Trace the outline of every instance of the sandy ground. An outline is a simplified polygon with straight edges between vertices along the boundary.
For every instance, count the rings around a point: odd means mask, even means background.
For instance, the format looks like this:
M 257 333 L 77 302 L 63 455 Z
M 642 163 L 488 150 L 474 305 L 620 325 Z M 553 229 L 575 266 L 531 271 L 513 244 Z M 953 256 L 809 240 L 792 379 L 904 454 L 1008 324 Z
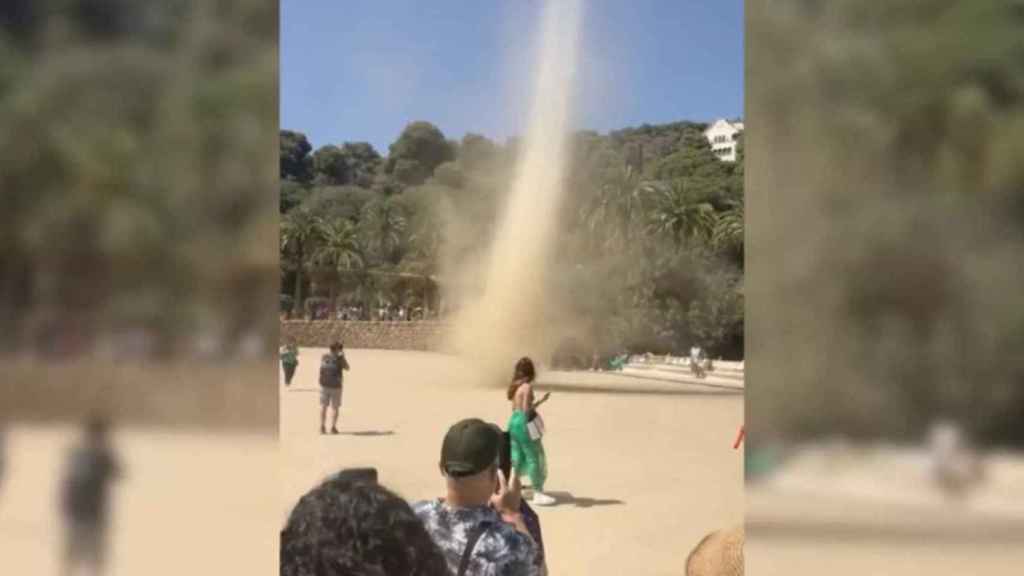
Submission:
M 115 442 L 127 476 L 114 493 L 110 575 L 251 574 L 277 575 L 278 512 L 275 500 L 266 496 L 278 490 L 276 438 L 272 435 L 213 432 L 163 432 L 151 429 L 131 428 L 118 431 Z M 56 501 L 64 457 L 77 431 L 62 425 L 11 426 L 6 435 L 6 469 L 0 489 L 0 569 L 3 574 L 57 575 L 63 536 Z
M 823 558 L 828 558 L 827 573 L 836 575 L 897 574 L 934 576 L 971 574 L 1018 575 L 1024 558 L 1024 510 L 1019 499 L 1024 490 L 1024 458 L 1014 454 L 995 454 L 988 456 L 987 479 L 967 500 L 955 503 L 941 497 L 927 478 L 927 454 L 918 448 L 878 447 L 861 449 L 805 449 L 771 477 L 747 486 L 747 520 L 746 565 L 751 574 L 821 575 Z
M 742 452 L 730 448 L 743 417 L 743 396 L 737 392 L 675 382 L 656 382 L 603 374 L 541 374 L 538 388 L 555 390 L 543 410 L 548 431 L 545 443 L 549 458 L 548 491 L 561 499 L 558 506 L 539 510 L 551 572 L 555 575 L 681 574 L 686 555 L 706 532 L 744 520 Z M 348 350 L 352 371 L 346 375 L 340 436 L 318 435 L 317 365 L 321 350 L 303 349 L 295 382 L 290 389 L 281 388 L 282 498 L 280 502 L 281 522 L 298 497 L 329 473 L 351 466 L 378 467 L 381 482 L 410 500 L 442 496 L 444 483 L 437 469 L 441 440 L 449 425 L 462 418 L 476 416 L 505 425 L 510 411 L 501 389 L 459 384 L 468 369 L 453 357 L 426 353 Z
M 923 512 L 913 507 L 906 508 L 836 494 L 825 498 L 812 494 L 758 490 L 748 492 L 747 533 L 745 555 L 747 574 L 785 574 L 793 576 L 854 576 L 899 574 L 908 576 L 1017 575 L 1024 560 L 1024 524 L 1003 519 L 969 519 L 954 513 Z
M 952 576 L 975 575 L 1012 576 L 1020 574 L 1022 553 L 1012 547 L 1020 544 L 996 542 L 990 544 L 974 543 L 950 547 L 950 542 L 926 542 L 886 541 L 879 539 L 833 539 L 804 536 L 778 537 L 750 531 L 745 544 L 745 565 L 747 573 L 753 575 L 785 574 L 792 576 L 886 576 L 890 575 L 913 576 Z

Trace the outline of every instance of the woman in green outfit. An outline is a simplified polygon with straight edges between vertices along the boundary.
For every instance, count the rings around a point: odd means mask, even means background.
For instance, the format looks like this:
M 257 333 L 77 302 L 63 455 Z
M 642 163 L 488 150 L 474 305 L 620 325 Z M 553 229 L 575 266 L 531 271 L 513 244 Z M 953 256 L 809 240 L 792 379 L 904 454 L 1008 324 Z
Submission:
M 536 377 L 534 364 L 530 358 L 524 356 L 516 363 L 513 380 L 507 391 L 507 398 L 511 401 L 513 411 L 507 426 L 511 441 L 511 455 L 512 465 L 515 470 L 529 478 L 533 492 L 531 503 L 542 506 L 555 504 L 555 500 L 543 492 L 547 474 L 546 456 L 540 438 L 531 437 L 529 429 L 529 417 L 535 406 L 535 402 L 532 384 Z

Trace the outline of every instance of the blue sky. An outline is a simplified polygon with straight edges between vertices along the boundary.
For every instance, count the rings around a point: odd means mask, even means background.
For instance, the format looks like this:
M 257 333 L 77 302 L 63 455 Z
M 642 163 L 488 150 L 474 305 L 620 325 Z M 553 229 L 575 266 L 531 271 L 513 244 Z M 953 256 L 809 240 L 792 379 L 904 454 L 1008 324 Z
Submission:
M 314 147 L 350 141 L 368 141 L 383 154 L 408 122 L 426 119 L 439 127 L 451 139 L 472 131 L 500 141 L 522 132 L 534 35 L 539 19 L 542 0 L 281 0 L 280 127 L 306 133 Z M 578 74 L 575 127 L 604 131 L 640 124 L 743 116 L 743 0 L 584 0 L 583 33 Z

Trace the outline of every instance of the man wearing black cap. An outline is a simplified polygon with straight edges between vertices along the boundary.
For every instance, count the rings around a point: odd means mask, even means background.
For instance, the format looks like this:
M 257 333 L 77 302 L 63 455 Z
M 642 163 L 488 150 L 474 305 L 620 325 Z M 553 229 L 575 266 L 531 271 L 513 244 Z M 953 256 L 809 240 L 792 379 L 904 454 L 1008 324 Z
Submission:
M 535 561 L 536 548 L 520 512 L 521 490 L 516 473 L 509 483 L 499 469 L 498 462 L 503 434 L 498 427 L 478 419 L 468 419 L 459 422 L 450 428 L 443 441 L 440 465 L 442 475 L 446 477 L 447 493 L 446 498 L 416 503 L 414 510 L 446 557 L 450 569 L 455 575 L 536 576 L 540 573 Z

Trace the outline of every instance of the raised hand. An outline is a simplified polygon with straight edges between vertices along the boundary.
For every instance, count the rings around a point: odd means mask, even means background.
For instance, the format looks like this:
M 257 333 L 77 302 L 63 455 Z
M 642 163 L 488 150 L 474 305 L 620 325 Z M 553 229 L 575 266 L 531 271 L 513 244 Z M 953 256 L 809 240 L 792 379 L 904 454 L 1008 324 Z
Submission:
M 503 516 L 509 516 L 518 515 L 520 511 L 522 498 L 521 494 L 522 488 L 518 473 L 513 469 L 511 481 L 507 480 L 502 470 L 498 470 L 498 481 L 499 485 L 497 493 L 492 496 L 490 502 L 492 507 Z

